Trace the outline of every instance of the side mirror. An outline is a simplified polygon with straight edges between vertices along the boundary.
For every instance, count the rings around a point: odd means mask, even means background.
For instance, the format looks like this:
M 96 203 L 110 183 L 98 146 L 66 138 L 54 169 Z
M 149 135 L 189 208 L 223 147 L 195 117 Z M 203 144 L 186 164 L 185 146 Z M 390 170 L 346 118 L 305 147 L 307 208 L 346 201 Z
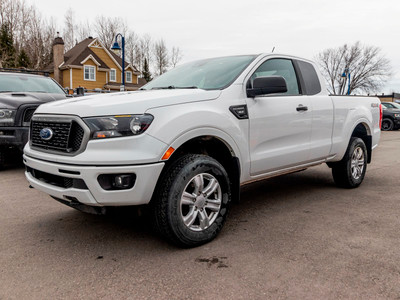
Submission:
M 287 85 L 285 79 L 281 76 L 268 76 L 266 77 L 258 77 L 254 79 L 253 84 L 253 88 L 251 88 L 247 89 L 247 96 L 253 98 L 259 95 L 263 95 L 277 93 L 283 93 L 287 92 Z

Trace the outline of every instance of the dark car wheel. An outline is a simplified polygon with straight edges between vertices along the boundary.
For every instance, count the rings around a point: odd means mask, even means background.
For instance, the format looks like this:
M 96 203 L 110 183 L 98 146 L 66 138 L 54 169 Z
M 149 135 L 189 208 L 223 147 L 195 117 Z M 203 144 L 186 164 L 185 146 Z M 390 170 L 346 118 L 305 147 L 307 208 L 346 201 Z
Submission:
M 388 118 L 386 118 L 382 120 L 382 127 L 381 125 L 382 131 L 389 131 L 393 130 L 394 126 L 394 122 L 390 119 Z
M 189 154 L 184 156 L 173 163 L 166 171 L 161 179 L 154 197 L 152 201 L 155 225 L 158 232 L 169 241 L 177 245 L 184 247 L 195 247 L 210 241 L 216 237 L 222 228 L 227 215 L 231 198 L 229 179 L 225 170 L 221 164 L 213 158 L 203 155 L 199 155 Z
M 361 138 L 352 137 L 349 144 L 347 149 L 345 155 L 341 161 L 336 163 L 332 164 L 332 174 L 336 185 L 340 187 L 347 188 L 355 188 L 359 186 L 362 182 L 364 178 L 366 172 L 367 166 L 367 150 L 364 142 Z

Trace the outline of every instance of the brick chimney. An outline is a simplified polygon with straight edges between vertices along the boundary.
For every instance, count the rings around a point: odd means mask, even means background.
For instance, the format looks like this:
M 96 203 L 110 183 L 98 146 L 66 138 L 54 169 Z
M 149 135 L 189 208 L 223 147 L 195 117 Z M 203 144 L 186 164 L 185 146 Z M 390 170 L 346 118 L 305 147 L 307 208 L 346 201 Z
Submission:
M 60 72 L 59 67 L 64 61 L 64 43 L 63 39 L 59 36 L 59 32 L 57 32 L 57 36 L 54 40 L 53 45 L 53 52 L 54 72 L 54 78 L 60 85 L 64 85 L 63 84 L 62 72 Z

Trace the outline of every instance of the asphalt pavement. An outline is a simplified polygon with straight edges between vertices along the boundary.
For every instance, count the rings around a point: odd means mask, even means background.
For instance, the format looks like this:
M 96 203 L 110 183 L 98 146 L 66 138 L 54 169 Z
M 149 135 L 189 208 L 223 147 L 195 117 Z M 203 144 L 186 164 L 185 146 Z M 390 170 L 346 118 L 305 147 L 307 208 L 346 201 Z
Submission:
M 263 299 L 400 299 L 400 131 L 383 132 L 380 146 L 373 152 L 373 161 L 368 167 L 365 180 L 359 188 L 351 190 L 335 188 L 329 167 L 323 165 L 303 171 L 243 186 L 240 203 L 233 205 L 227 221 L 220 235 L 212 242 L 194 249 L 180 249 L 168 244 L 151 231 L 148 218 L 126 210 L 107 216 L 97 216 L 81 213 L 59 203 L 37 190 L 29 189 L 22 165 L 14 165 L 0 172 L 0 299 Z

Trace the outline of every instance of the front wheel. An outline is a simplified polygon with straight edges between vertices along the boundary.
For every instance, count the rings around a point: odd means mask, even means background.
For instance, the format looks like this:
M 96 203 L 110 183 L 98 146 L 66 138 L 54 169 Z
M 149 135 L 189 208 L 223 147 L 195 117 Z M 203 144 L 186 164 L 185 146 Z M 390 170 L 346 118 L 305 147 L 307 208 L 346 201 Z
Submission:
M 389 131 L 393 130 L 394 126 L 394 122 L 390 119 L 388 118 L 386 118 L 382 120 L 382 127 L 381 125 L 382 131 Z
M 174 162 L 164 173 L 153 199 L 153 209 L 155 225 L 158 232 L 169 241 L 180 246 L 187 247 L 195 247 L 210 241 L 216 237 L 222 228 L 227 215 L 231 198 L 229 179 L 225 170 L 221 164 L 213 158 L 203 155 L 188 154 Z
M 363 140 L 359 138 L 352 137 L 349 144 L 347 149 L 345 155 L 341 161 L 333 164 L 332 167 L 332 174 L 336 185 L 340 187 L 349 188 L 355 188 L 359 186 L 362 182 L 365 176 L 366 171 L 367 167 L 367 152 L 365 144 Z

